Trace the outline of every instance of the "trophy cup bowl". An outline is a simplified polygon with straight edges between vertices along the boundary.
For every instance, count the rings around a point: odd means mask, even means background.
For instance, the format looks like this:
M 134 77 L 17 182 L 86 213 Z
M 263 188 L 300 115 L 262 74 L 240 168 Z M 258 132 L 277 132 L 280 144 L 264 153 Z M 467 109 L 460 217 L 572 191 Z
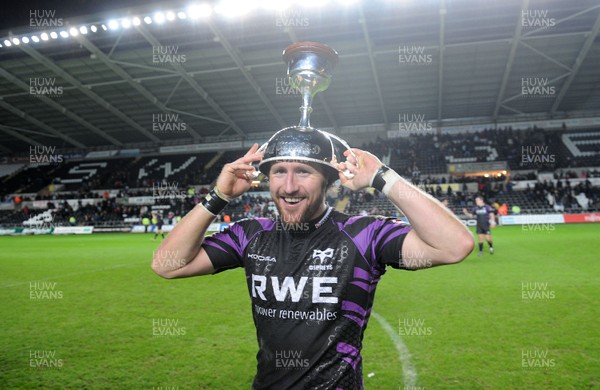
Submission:
M 330 47 L 324 44 L 315 42 L 300 42 L 288 46 L 283 52 L 283 59 L 287 66 L 287 73 L 292 86 L 300 91 L 303 99 L 303 104 L 300 108 L 301 114 L 301 118 L 298 127 L 306 129 L 310 129 L 310 114 L 312 111 L 312 100 L 317 93 L 325 91 L 329 87 L 332 72 L 338 61 L 338 55 L 336 51 Z

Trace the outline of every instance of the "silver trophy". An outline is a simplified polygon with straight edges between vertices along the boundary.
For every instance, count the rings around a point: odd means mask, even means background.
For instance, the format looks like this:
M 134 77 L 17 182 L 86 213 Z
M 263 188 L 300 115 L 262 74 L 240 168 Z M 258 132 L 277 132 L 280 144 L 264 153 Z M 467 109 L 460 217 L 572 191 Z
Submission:
M 310 115 L 312 111 L 312 102 L 315 95 L 319 92 L 325 91 L 329 87 L 332 72 L 338 61 L 338 55 L 336 51 L 324 44 L 313 42 L 301 42 L 290 45 L 283 51 L 283 59 L 287 66 L 287 74 L 290 79 L 291 85 L 300 91 L 302 96 L 301 117 L 298 127 L 307 129 L 311 128 L 310 123 Z
M 337 163 L 345 160 L 344 151 L 349 150 L 353 154 L 348 145 L 343 139 L 324 131 L 313 128 L 310 123 L 313 98 L 319 92 L 325 91 L 329 87 L 332 72 L 338 61 L 338 56 L 337 52 L 325 44 L 314 42 L 300 42 L 288 46 L 283 52 L 283 59 L 287 66 L 287 72 L 292 86 L 300 91 L 302 96 L 301 116 L 299 125 L 282 129 L 275 133 L 258 151 L 265 152 L 258 168 L 266 177 L 273 162 L 290 160 L 324 164 L 327 168 L 329 179 L 334 180 L 338 177 Z M 343 174 L 349 178 L 353 176 L 347 169 Z

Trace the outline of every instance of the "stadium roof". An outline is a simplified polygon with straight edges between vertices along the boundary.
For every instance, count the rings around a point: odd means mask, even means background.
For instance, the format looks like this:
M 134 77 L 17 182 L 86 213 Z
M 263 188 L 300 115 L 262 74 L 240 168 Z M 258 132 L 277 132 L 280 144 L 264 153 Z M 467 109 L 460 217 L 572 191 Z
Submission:
M 341 129 L 347 126 L 383 124 L 390 130 L 406 114 L 439 124 L 507 121 L 525 117 L 542 119 L 598 115 L 600 104 L 600 4 L 595 0 L 576 1 L 409 1 L 364 0 L 345 5 L 332 0 L 321 6 L 294 5 L 284 10 L 265 8 L 248 9 L 244 15 L 236 15 L 254 2 L 247 0 L 232 8 L 210 6 L 212 14 L 193 19 L 184 4 L 164 3 L 64 19 L 44 7 L 33 8 L 29 25 L 0 31 L 0 153 L 26 152 L 32 144 L 83 148 L 116 147 L 199 142 L 218 137 L 230 139 L 274 131 L 298 123 L 301 98 L 288 88 L 281 51 L 292 42 L 309 40 L 327 43 L 341 55 L 330 88 L 315 99 L 312 123 L 317 127 Z M 42 32 L 64 31 L 65 38 L 42 40 Z

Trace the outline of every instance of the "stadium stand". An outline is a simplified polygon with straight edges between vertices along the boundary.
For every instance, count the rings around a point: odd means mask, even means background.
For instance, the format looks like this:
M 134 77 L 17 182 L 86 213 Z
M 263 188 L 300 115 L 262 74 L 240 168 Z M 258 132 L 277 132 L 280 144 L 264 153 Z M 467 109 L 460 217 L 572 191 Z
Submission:
M 501 129 L 457 134 L 427 134 L 389 140 L 377 139 L 360 146 L 388 160 L 389 164 L 405 177 L 438 199 L 448 199 L 450 209 L 460 216 L 463 207 L 472 207 L 474 194 L 483 194 L 490 203 L 496 205 L 519 206 L 522 214 L 561 212 L 578 213 L 600 209 L 600 187 L 592 185 L 589 179 L 599 177 L 600 133 L 599 129 L 560 130 L 548 131 L 536 127 L 526 130 Z M 13 204 L 18 197 L 20 202 L 14 210 L 0 210 L 0 227 L 34 225 L 52 215 L 52 224 L 67 226 L 72 216 L 78 224 L 103 227 L 128 227 L 157 212 L 166 217 L 182 216 L 199 202 L 218 175 L 224 164 L 238 158 L 244 150 L 178 154 L 156 154 L 122 157 L 68 160 L 61 164 L 39 165 L 8 164 L 0 165 L 3 204 Z M 264 184 L 230 203 L 219 220 L 232 221 L 255 216 L 276 217 L 276 209 L 266 192 L 267 188 Z M 343 200 L 341 209 L 352 214 L 376 214 L 400 216 L 388 200 L 380 194 L 364 191 L 353 193 L 343 189 L 338 195 L 328 198 L 331 205 Z M 507 161 L 510 173 L 491 177 L 477 176 L 453 176 L 448 174 L 447 164 L 453 163 Z M 548 161 L 531 161 L 523 157 L 536 154 L 553 157 Z M 550 179 L 540 176 L 545 172 L 553 173 Z

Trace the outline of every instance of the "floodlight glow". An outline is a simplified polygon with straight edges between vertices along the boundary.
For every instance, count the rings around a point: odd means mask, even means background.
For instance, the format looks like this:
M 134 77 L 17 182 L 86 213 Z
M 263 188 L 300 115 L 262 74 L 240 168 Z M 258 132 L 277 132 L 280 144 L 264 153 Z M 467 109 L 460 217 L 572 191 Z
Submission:
M 253 8 L 255 8 L 255 5 L 246 1 L 242 0 L 225 0 L 220 3 L 216 5 L 214 9 L 216 13 L 228 17 L 235 17 L 240 16 L 249 12 Z
M 32 41 L 36 43 L 40 42 L 40 39 L 35 35 L 34 34 L 31 38 Z
M 94 25 L 93 24 L 90 28 L 91 31 L 95 33 L 96 31 L 97 33 L 97 27 Z
M 193 5 L 188 8 L 188 12 L 187 12 L 190 18 L 194 20 L 199 18 L 201 17 L 205 17 L 209 16 L 212 12 L 212 8 L 207 4 L 203 4 L 199 5 Z
M 143 19 L 146 24 L 150 24 L 152 23 L 152 19 L 148 16 L 145 16 L 147 17 L 143 17 L 145 18 Z
M 81 26 L 79 29 L 80 33 L 84 35 L 86 35 L 88 32 L 88 30 L 86 26 Z
M 328 0 L 306 0 L 302 1 L 301 5 L 305 7 L 320 7 L 325 6 L 328 2 Z
M 43 41 L 48 41 L 49 37 L 47 33 L 44 32 L 44 34 L 43 32 L 40 36 Z
M 18 38 L 14 38 L 13 37 L 12 42 L 14 45 L 18 45 L 20 44 L 20 40 Z
M 118 29 L 119 25 L 119 23 L 115 20 L 110 20 L 108 23 L 108 25 L 109 29 L 114 30 Z
M 58 38 L 58 34 L 54 31 L 50 33 L 50 37 L 53 39 L 57 39 Z
M 121 20 L 121 26 L 126 29 L 131 27 L 131 21 L 128 19 L 126 18 Z
M 175 15 L 172 11 L 168 11 L 166 15 L 166 19 L 169 21 L 173 21 L 175 19 Z
M 27 37 L 23 37 L 22 40 L 22 42 L 26 44 L 29 43 L 29 38 Z
M 269 10 L 282 10 L 288 8 L 292 5 L 293 1 L 291 0 L 265 0 L 261 2 L 262 9 L 263 8 Z
M 104 31 L 107 31 L 108 29 L 106 25 L 104 24 L 102 24 L 101 27 Z
M 161 12 L 156 12 L 153 17 L 153 21 L 159 24 L 160 24 L 164 23 L 165 19 L 165 15 Z
M 68 38 L 69 37 L 69 33 L 67 31 L 63 30 L 64 31 L 60 31 L 60 36 L 64 38 Z
M 132 20 L 132 24 L 135 26 L 139 26 L 141 24 L 141 20 L 137 17 L 134 17 Z
M 78 30 L 74 27 L 72 27 L 71 29 L 70 27 L 69 34 L 74 37 L 78 35 L 79 35 L 79 34 Z
M 187 14 L 185 12 L 181 11 L 180 10 L 177 14 L 177 17 L 182 20 L 187 18 Z
M 4 40 L 4 45 L 8 47 L 12 46 L 12 43 L 8 40 Z

